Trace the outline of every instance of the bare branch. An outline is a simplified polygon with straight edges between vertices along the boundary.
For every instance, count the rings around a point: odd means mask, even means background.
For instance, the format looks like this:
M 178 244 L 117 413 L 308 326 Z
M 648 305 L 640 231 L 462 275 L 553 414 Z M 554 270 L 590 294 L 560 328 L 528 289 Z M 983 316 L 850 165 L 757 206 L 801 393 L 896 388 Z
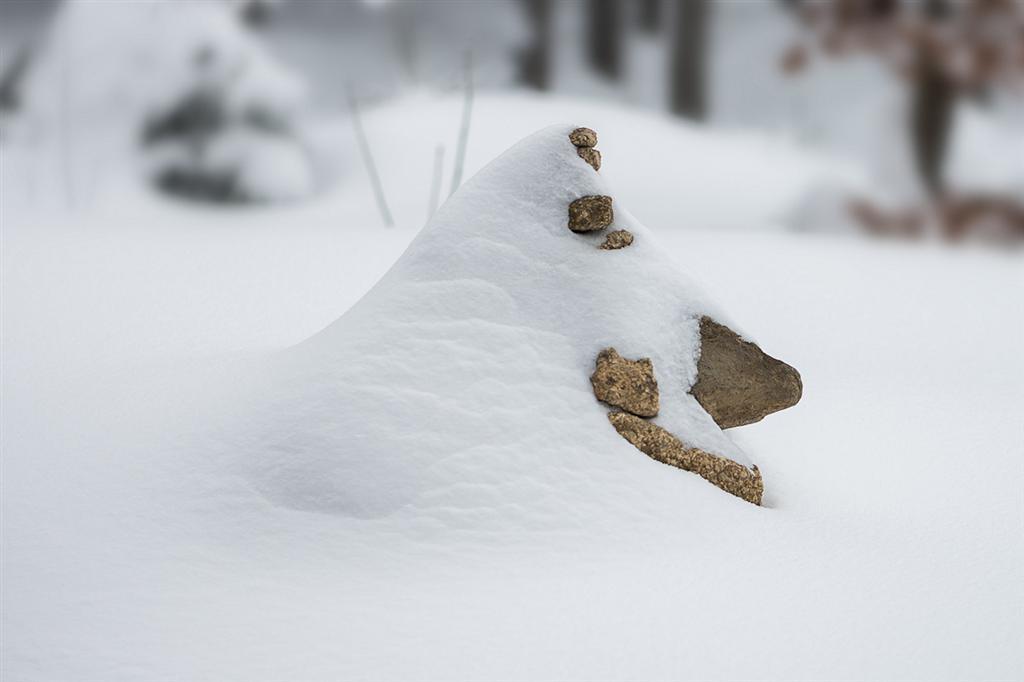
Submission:
M 390 227 L 394 225 L 393 219 L 386 200 L 383 189 L 361 121 L 358 103 L 351 86 L 348 86 L 347 93 L 349 106 L 355 132 L 360 148 L 382 217 L 386 226 Z
M 461 183 L 472 113 L 473 95 L 473 71 L 472 52 L 467 52 L 465 57 L 464 68 L 465 83 L 464 88 L 464 101 L 461 122 L 450 194 L 454 194 Z
M 429 201 L 429 205 L 427 218 L 428 220 L 433 216 L 437 209 L 439 204 L 442 182 L 444 151 L 444 145 L 438 145 L 435 149 L 433 172 Z

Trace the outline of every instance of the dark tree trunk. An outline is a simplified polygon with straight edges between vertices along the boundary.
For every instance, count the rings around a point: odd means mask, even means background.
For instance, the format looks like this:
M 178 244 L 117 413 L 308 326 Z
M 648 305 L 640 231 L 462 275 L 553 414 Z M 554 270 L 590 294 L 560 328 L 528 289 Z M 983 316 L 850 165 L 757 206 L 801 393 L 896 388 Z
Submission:
M 955 94 L 953 86 L 939 67 L 930 60 L 925 59 L 915 79 L 911 115 L 911 131 L 916 167 L 927 190 L 933 197 L 941 194 L 943 188 L 942 173 L 953 117 Z
M 619 0 L 589 0 L 587 43 L 589 61 L 597 72 L 611 79 L 618 79 L 622 72 L 622 27 L 621 6 Z
M 32 54 L 28 47 L 22 47 L 4 72 L 0 76 L 0 112 L 15 111 L 20 107 L 25 78 L 31 62 Z
M 660 28 L 662 20 L 662 0 L 639 0 L 637 20 L 639 28 L 645 32 L 656 33 Z
M 249 0 L 241 5 L 240 10 L 240 15 L 243 23 L 255 29 L 259 29 L 267 27 L 271 22 L 273 12 L 273 8 L 267 0 Z
M 546 91 L 551 85 L 552 38 L 553 16 L 553 0 L 523 0 L 527 15 L 533 34 L 532 42 L 522 55 L 520 66 L 521 80 L 531 87 Z
M 670 78 L 670 105 L 673 113 L 695 119 L 702 119 L 706 113 L 705 73 L 706 65 L 706 41 L 708 14 L 708 6 L 706 0 L 678 0 L 675 4 L 675 30 L 673 35 Z
M 917 69 L 913 83 L 910 123 L 914 157 L 918 172 L 927 190 L 933 197 L 941 194 L 943 188 L 942 171 L 951 130 L 956 94 L 954 85 L 945 74 L 927 45 L 921 44 L 917 46 Z M 927 16 L 935 21 L 947 15 L 949 8 L 945 0 L 928 0 L 924 5 Z

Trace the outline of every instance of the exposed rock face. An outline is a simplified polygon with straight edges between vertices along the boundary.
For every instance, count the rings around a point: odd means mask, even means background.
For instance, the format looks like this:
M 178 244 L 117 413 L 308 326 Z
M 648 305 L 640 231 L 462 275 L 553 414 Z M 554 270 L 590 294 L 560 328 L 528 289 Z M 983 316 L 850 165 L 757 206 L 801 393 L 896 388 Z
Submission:
M 578 156 L 588 163 L 595 171 L 599 171 L 601 166 L 601 154 L 599 150 L 587 147 L 581 147 L 577 149 Z
M 761 505 L 764 487 L 762 478 L 756 466 L 751 470 L 728 459 L 694 448 L 687 448 L 679 439 L 660 427 L 636 416 L 622 412 L 610 412 L 608 418 L 619 434 L 640 450 L 655 460 L 698 474 L 721 489 L 756 505 Z
M 802 392 L 802 380 L 797 370 L 783 362 L 765 354 L 756 344 L 744 341 L 734 331 L 704 316 L 700 321 L 701 353 L 698 363 L 698 379 L 690 391 L 721 428 L 729 428 L 759 421 L 766 415 L 792 406 L 800 400 Z
M 575 200 L 569 205 L 568 214 L 568 228 L 574 232 L 588 232 L 607 228 L 613 221 L 612 197 L 604 195 L 588 195 Z
M 632 244 L 634 239 L 633 234 L 626 230 L 616 230 L 607 234 L 605 240 L 598 248 L 605 250 L 614 250 L 623 248 Z
M 596 369 L 590 378 L 596 398 L 606 403 L 643 417 L 652 417 L 657 415 L 659 408 L 659 391 L 650 359 L 631 360 L 621 357 L 614 348 L 607 348 L 599 353 L 596 360 Z
M 570 142 L 578 147 L 594 147 L 597 143 L 597 133 L 593 130 L 585 127 L 581 127 L 573 130 L 569 135 Z

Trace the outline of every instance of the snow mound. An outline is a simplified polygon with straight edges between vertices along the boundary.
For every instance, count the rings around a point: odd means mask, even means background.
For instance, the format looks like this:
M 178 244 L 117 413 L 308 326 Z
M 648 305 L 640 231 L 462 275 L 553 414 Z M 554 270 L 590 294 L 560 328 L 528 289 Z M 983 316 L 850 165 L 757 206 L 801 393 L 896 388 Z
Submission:
M 546 503 L 578 509 L 614 494 L 643 506 L 643 486 L 628 482 L 641 471 L 698 478 L 650 461 L 620 437 L 606 419 L 608 408 L 595 400 L 589 380 L 599 350 L 613 345 L 623 356 L 652 359 L 663 405 L 656 422 L 690 445 L 748 466 L 752 464 L 687 392 L 695 380 L 701 315 L 726 321 L 657 244 L 653 235 L 616 203 L 613 229 L 627 229 L 635 235 L 633 246 L 615 251 L 599 250 L 604 234 L 576 235 L 567 228 L 567 206 L 585 195 L 615 195 L 579 156 L 567 135 L 575 126 L 553 126 L 528 137 L 487 166 L 440 209 L 395 265 L 365 297 L 335 323 L 279 357 L 266 393 L 276 398 L 259 416 L 260 434 L 247 452 L 243 466 L 258 488 L 274 502 L 293 508 L 362 517 L 385 516 L 408 504 L 461 509 L 546 508 Z M 594 480 L 595 475 L 614 488 L 593 496 L 572 487 L 571 481 Z

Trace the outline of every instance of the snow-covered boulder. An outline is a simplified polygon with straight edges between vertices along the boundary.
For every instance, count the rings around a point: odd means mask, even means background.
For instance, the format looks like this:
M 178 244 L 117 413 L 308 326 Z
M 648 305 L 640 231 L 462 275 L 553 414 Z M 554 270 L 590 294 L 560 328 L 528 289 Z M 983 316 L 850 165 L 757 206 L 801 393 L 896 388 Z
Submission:
M 408 505 L 563 513 L 602 503 L 603 496 L 577 494 L 569 480 L 599 476 L 625 500 L 638 495 L 628 482 L 648 462 L 630 443 L 657 459 L 692 470 L 749 501 L 760 502 L 760 476 L 749 457 L 728 437 L 690 391 L 698 380 L 702 318 L 729 322 L 658 246 L 655 236 L 617 203 L 608 230 L 628 229 L 634 239 L 626 249 L 602 250 L 603 231 L 572 232 L 570 206 L 581 197 L 615 197 L 598 173 L 579 155 L 568 137 L 573 126 L 553 126 L 518 143 L 468 182 L 441 208 L 384 278 L 343 317 L 280 358 L 265 392 L 277 398 L 257 415 L 258 431 L 244 458 L 245 473 L 276 503 L 295 508 L 364 517 L 384 516 Z M 633 402 L 620 391 L 598 395 L 638 414 L 644 425 L 617 423 L 624 420 L 595 398 L 593 389 L 616 378 L 603 374 L 589 382 L 603 350 L 614 347 L 623 358 L 644 360 L 618 375 L 638 384 L 645 400 Z M 619 437 L 618 429 L 652 436 Z M 680 474 L 664 466 L 664 476 Z

